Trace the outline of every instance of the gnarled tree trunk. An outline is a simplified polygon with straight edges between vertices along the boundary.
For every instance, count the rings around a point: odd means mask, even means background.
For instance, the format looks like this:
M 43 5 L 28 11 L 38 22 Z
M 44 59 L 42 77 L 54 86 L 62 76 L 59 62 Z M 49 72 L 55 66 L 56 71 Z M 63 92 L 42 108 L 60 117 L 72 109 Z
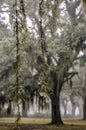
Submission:
M 86 97 L 85 95 L 83 102 L 84 100 L 83 107 L 83 120 L 86 120 Z
M 60 110 L 60 98 L 59 100 L 60 96 L 58 95 L 53 95 L 51 103 L 52 107 L 51 105 L 52 109 L 52 123 L 51 121 L 52 124 L 61 125 L 63 124 L 61 117 Z
M 60 88 L 63 86 L 58 86 L 61 84 L 58 84 L 57 76 L 56 72 L 53 72 L 52 74 L 53 86 L 53 90 L 51 98 L 51 108 L 52 112 L 51 110 L 52 115 L 52 119 L 51 123 L 54 125 L 62 125 L 63 123 L 61 118 L 60 107 L 60 95 L 61 89 L 60 92 L 58 88 L 60 87 Z M 60 82 L 59 81 L 59 83 L 60 83 Z

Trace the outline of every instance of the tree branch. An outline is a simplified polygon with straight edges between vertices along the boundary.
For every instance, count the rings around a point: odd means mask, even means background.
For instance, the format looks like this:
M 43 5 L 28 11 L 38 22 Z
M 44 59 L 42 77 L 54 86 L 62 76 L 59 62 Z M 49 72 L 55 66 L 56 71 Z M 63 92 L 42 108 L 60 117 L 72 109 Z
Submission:
M 67 77 L 68 78 L 64 79 L 64 83 L 72 78 L 74 78 L 72 77 L 78 74 L 78 72 L 69 72 L 71 73 L 67 73 Z

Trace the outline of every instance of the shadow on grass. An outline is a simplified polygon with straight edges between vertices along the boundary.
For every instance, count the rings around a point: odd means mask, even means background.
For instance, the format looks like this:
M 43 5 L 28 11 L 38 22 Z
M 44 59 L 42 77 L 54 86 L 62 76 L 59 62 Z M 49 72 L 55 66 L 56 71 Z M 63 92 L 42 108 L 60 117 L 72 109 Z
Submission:
M 20 126 L 21 130 L 86 130 L 86 125 L 72 125 L 74 124 L 68 125 L 59 126 L 53 125 L 46 125 L 42 124 L 44 125 L 41 125 L 37 124 L 39 125 L 35 124 L 33 125 L 22 125 Z
M 32 120 L 34 119 L 32 119 L 31 120 L 33 122 L 29 122 L 30 121 L 30 119 L 27 119 L 27 120 L 27 121 L 30 123 L 26 123 L 26 121 L 25 123 L 26 119 L 21 120 L 23 121 L 21 123 L 20 121 L 19 128 L 19 129 L 16 128 L 16 124 L 12 122 L 10 124 L 10 121 L 6 122 L 7 121 L 3 119 L 1 120 L 0 121 L 0 130 L 86 130 L 86 121 L 80 120 L 64 120 L 64 125 L 61 126 L 53 125 L 48 124 L 48 121 L 44 122 L 42 122 L 43 120 L 42 118 L 41 122 L 39 118 L 39 120 L 37 119 Z M 13 121 L 10 119 L 9 119 L 9 120 Z
M 72 125 L 67 125 L 59 126 L 59 127 L 55 125 L 51 126 L 53 125 L 48 125 L 42 124 L 44 125 L 40 124 L 33 124 L 35 125 L 31 124 L 27 125 L 29 124 L 21 124 L 19 125 L 19 129 L 17 129 L 15 124 L 3 124 L 1 125 L 0 126 L 0 130 L 86 130 L 86 125 L 76 125 L 70 124 Z

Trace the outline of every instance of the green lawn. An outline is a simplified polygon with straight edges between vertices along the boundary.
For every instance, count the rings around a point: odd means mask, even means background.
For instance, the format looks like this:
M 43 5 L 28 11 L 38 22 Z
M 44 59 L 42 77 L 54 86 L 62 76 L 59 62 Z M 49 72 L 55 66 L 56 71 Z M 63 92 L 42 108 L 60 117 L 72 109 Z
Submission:
M 66 125 L 62 126 L 59 127 L 57 126 L 47 125 L 50 123 L 50 119 L 36 118 L 21 118 L 20 122 L 19 124 L 20 128 L 19 130 L 86 130 L 86 121 L 75 119 L 70 120 L 72 119 L 64 119 L 64 124 Z M 15 120 L 17 119 L 15 118 L 0 118 L 0 130 L 18 130 L 16 129 L 15 129 L 16 125 Z

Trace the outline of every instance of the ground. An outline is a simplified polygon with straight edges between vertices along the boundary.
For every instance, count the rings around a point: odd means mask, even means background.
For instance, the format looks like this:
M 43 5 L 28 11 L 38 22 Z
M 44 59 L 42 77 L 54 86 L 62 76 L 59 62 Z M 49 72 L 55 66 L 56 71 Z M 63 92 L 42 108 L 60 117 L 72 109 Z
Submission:
M 63 126 L 58 126 L 60 127 L 56 126 L 53 126 L 49 124 L 50 120 L 51 119 L 37 118 L 21 118 L 19 125 L 19 129 L 14 128 L 16 127 L 16 123 L 15 122 L 16 118 L 0 118 L 0 130 L 86 130 L 86 121 L 81 120 L 77 119 L 65 119 L 63 120 L 65 125 Z

